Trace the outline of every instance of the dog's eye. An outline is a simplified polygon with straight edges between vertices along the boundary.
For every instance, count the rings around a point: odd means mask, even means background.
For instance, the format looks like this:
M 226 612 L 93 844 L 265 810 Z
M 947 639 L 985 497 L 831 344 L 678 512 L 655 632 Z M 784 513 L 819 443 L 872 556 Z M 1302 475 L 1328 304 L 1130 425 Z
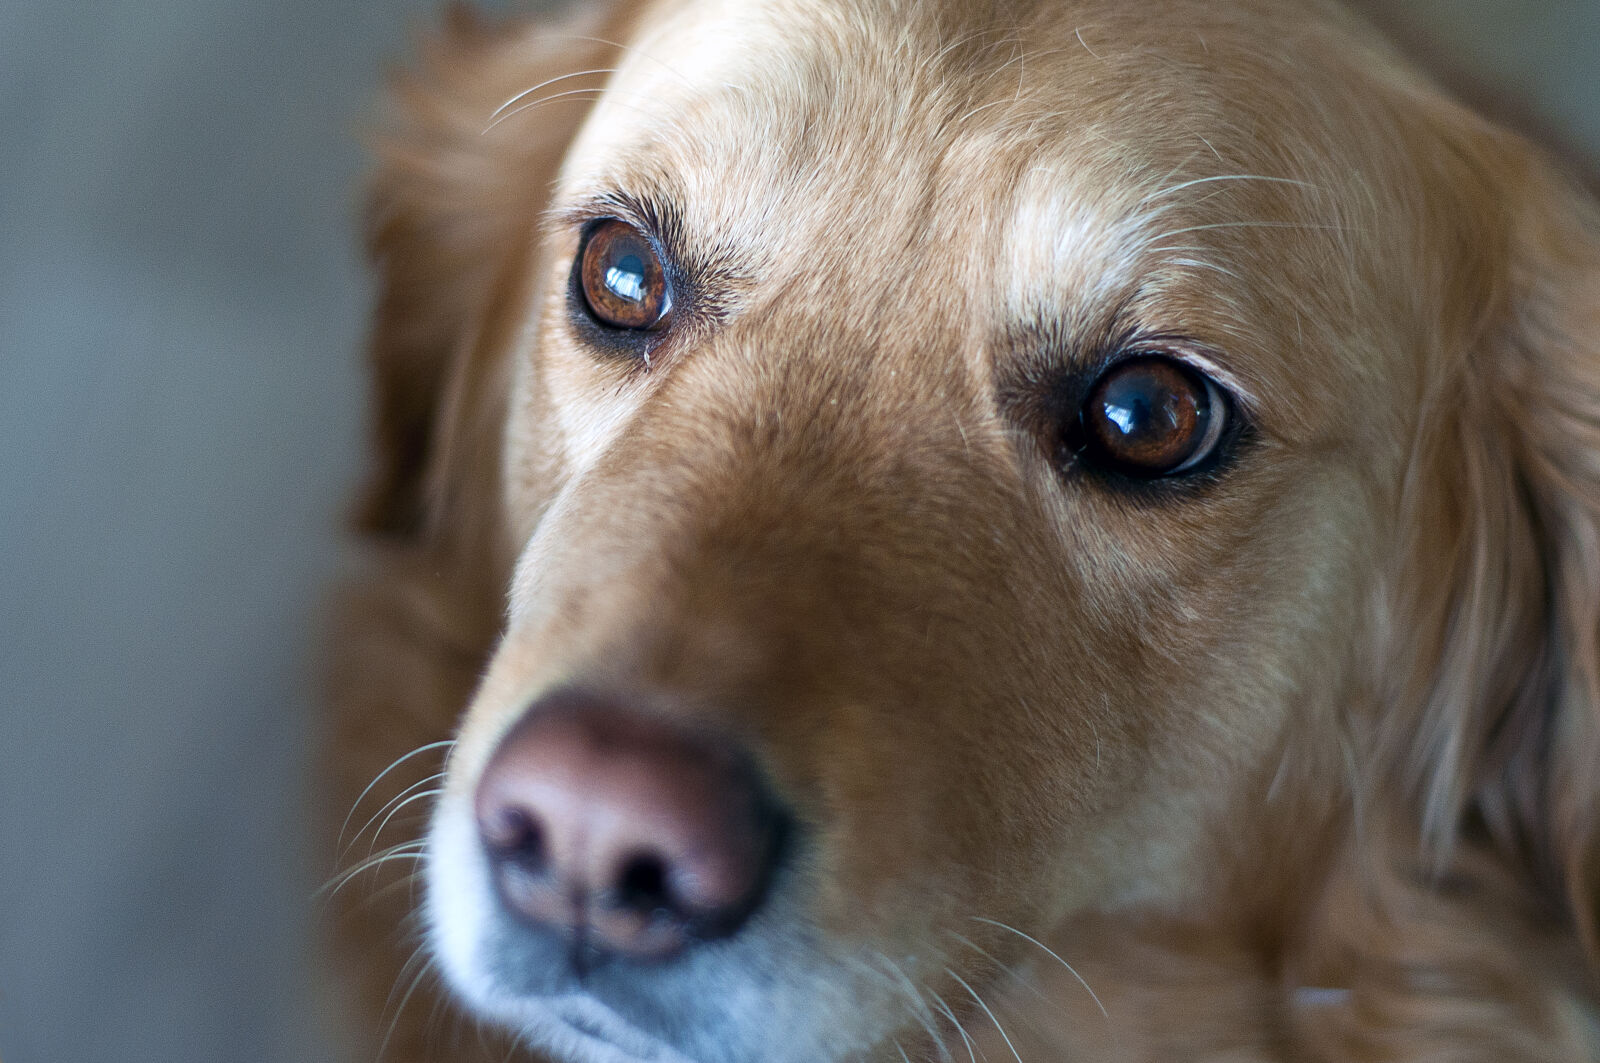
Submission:
M 1137 479 L 1152 479 L 1186 473 L 1202 465 L 1216 450 L 1228 421 L 1228 401 L 1221 389 L 1205 375 L 1173 359 L 1158 355 L 1139 355 L 1119 361 L 1104 372 L 1094 384 L 1079 414 L 1078 454 L 1114 472 Z
M 672 308 L 671 290 L 661 260 L 649 239 L 633 226 L 618 220 L 600 222 L 588 235 L 580 251 L 579 281 L 583 298 L 590 313 L 599 323 L 613 328 L 642 331 L 660 328 L 666 323 Z

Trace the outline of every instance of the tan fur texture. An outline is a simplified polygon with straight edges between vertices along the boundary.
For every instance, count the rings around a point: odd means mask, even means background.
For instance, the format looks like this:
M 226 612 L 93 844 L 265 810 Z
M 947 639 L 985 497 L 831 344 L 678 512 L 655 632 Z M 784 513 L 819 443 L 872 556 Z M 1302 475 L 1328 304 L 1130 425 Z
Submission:
M 399 113 L 373 188 L 369 236 L 381 284 L 372 342 L 379 453 L 361 521 L 377 556 L 340 609 L 329 760 L 334 827 L 349 808 L 338 926 L 364 1027 L 394 1061 L 503 1058 L 508 1047 L 466 1013 L 500 1014 L 457 972 L 466 1007 L 447 1003 L 412 922 L 429 807 L 440 835 L 502 735 L 538 695 L 566 683 L 621 693 L 740 741 L 805 825 L 805 860 L 785 883 L 769 944 L 686 1010 L 679 1052 L 703 1060 L 1268 1061 L 1583 1060 L 1600 1058 L 1596 1005 L 1600 768 L 1600 210 L 1534 148 L 1456 105 L 1342 10 L 1294 0 L 970 4 L 967 0 L 661 0 L 638 9 L 585 8 L 564 24 L 490 24 L 456 13 L 394 93 Z M 1153 337 L 1227 386 L 1252 427 L 1227 464 L 1197 488 L 1129 494 L 1061 465 L 1051 382 L 1132 335 Z M 665 205 L 703 308 L 640 363 L 592 348 L 574 325 L 568 281 L 582 225 L 622 199 Z

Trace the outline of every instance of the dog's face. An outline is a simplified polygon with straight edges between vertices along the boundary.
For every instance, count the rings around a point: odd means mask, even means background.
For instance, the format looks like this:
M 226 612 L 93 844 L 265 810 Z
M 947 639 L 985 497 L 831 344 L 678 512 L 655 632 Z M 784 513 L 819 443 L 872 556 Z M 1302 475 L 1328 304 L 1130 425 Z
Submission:
M 521 232 L 475 340 L 504 365 L 503 525 L 516 554 L 505 634 L 463 723 L 429 839 L 428 909 L 433 947 L 464 999 L 562 1058 L 816 1061 L 929 1052 L 936 1037 L 1073 912 L 1139 903 L 1176 906 L 1216 888 L 1268 812 L 1274 779 L 1342 775 L 1341 709 L 1373 698 L 1405 539 L 1399 527 L 1430 395 L 1481 330 L 1493 280 L 1479 230 L 1434 222 L 1472 211 L 1484 188 L 1452 154 L 1466 122 L 1333 12 L 1278 3 L 964 5 L 684 0 L 625 19 L 631 43 L 568 151 L 539 232 Z M 494 120 L 497 138 L 513 137 L 528 97 Z

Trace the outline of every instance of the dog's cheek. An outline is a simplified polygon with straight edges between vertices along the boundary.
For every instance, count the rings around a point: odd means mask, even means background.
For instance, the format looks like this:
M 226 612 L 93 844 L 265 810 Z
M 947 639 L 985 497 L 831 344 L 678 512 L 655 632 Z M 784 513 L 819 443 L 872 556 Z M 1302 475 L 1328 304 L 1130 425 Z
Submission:
M 506 463 L 503 494 L 508 530 L 514 542 L 525 543 L 533 533 L 560 484 L 566 477 L 567 462 L 550 399 L 542 374 L 531 364 L 518 365 L 512 389 L 513 401 L 517 405 L 508 418 L 505 443 Z
M 563 286 L 549 279 L 558 269 L 550 264 L 564 262 L 560 248 L 543 252 L 544 265 L 535 275 L 545 287 L 535 318 L 520 329 L 511 358 L 512 375 L 505 433 L 504 503 L 513 540 L 522 548 L 531 539 L 557 490 L 588 467 L 616 430 L 615 418 L 595 396 L 593 359 L 574 347 L 561 319 L 567 307 Z
M 1039 676 L 995 648 L 982 663 L 952 667 L 922 660 L 925 685 L 912 682 L 903 701 L 850 701 L 828 709 L 809 748 L 785 741 L 791 760 L 799 747 L 804 759 L 792 771 L 818 780 L 807 801 L 816 808 L 817 916 L 827 931 L 838 939 L 902 942 L 908 948 L 945 947 L 981 932 L 980 918 L 1038 927 L 1056 916 L 1061 905 L 1091 892 L 1092 862 L 1086 858 L 1097 832 L 1108 826 L 1106 809 L 1135 784 L 1143 738 L 1113 719 L 1099 691 L 1064 686 L 1059 675 Z M 911 664 L 887 671 L 916 676 Z M 1060 703 L 1040 692 L 1060 691 Z

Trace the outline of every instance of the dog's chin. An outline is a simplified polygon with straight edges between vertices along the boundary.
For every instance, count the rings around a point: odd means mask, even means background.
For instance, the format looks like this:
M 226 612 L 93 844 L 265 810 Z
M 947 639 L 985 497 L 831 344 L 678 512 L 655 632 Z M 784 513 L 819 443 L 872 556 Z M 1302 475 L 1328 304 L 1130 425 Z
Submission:
M 527 1001 L 518 1010 L 523 1012 L 520 1021 L 513 1021 L 523 1040 L 556 1058 L 571 1063 L 697 1063 L 688 1057 L 629 1024 L 608 1007 L 585 994 L 575 993 Z

